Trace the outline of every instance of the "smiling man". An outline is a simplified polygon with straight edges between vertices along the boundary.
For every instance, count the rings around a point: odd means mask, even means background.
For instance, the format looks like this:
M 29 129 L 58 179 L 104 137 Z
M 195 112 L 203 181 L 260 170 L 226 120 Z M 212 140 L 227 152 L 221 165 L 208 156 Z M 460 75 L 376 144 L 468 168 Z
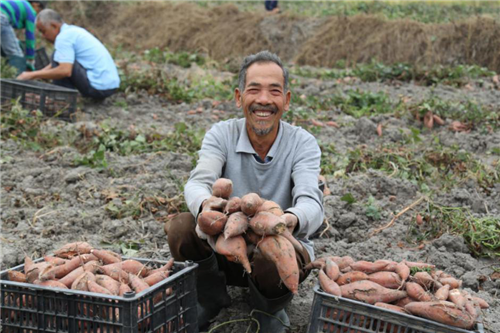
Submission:
M 181 213 L 165 224 L 171 255 L 178 261 L 192 260 L 199 264 L 197 283 L 198 305 L 198 322 L 202 330 L 219 311 L 231 303 L 225 285 L 249 287 L 251 300 L 254 308 L 273 315 L 269 316 L 256 312 L 255 317 L 260 322 L 260 333 L 271 333 L 284 332 L 290 322 L 284 308 L 294 296 L 282 283 L 275 265 L 257 252 L 252 253 L 249 258 L 252 264 L 252 273 L 246 274 L 240 264 L 231 262 L 213 250 L 213 240 L 209 235 L 205 241 L 196 234 L 196 218 L 203 208 L 210 205 L 212 199 L 211 187 L 218 178 L 227 178 L 233 181 L 233 196 L 241 197 L 249 193 L 257 193 L 263 198 L 274 201 L 284 209 L 288 227 L 303 246 L 296 253 L 301 283 L 310 273 L 302 268 L 314 258 L 312 242 L 307 238 L 319 228 L 323 220 L 322 192 L 318 187 L 318 178 L 320 170 L 320 149 L 314 137 L 302 128 L 291 125 L 281 120 L 283 113 L 289 109 L 291 93 L 288 89 L 288 73 L 277 56 L 267 51 L 246 57 L 239 72 L 239 86 L 235 90 L 236 105 L 243 109 L 244 118 L 219 122 L 208 131 L 203 141 L 196 168 L 192 171 L 184 192 L 190 213 Z

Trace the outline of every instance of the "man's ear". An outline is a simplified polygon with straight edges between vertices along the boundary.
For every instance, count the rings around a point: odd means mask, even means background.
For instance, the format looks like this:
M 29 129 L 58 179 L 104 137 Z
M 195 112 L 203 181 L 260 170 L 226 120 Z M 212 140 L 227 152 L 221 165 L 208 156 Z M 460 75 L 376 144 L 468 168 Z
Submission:
M 288 111 L 289 109 L 291 98 L 291 93 L 289 89 L 286 94 L 286 95 L 285 99 L 286 97 L 284 108 L 285 111 Z
M 234 96 L 237 107 L 240 108 L 242 106 L 241 99 L 241 91 L 240 93 L 239 88 L 236 88 L 235 91 Z

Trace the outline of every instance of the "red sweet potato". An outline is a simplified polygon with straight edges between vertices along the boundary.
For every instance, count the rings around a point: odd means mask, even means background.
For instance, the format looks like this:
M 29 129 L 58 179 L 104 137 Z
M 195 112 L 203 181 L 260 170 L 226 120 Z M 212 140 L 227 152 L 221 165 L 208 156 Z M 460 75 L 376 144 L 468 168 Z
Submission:
M 349 298 L 366 302 L 370 304 L 374 304 L 378 302 L 389 303 L 405 297 L 407 296 L 407 293 L 403 291 L 390 289 L 383 287 L 376 283 L 366 280 L 364 281 L 358 281 L 348 284 L 340 286 L 342 293 L 342 297 Z
M 88 291 L 96 293 L 99 293 L 109 295 L 113 295 L 113 293 L 104 287 L 98 284 L 95 281 L 89 280 L 87 282 L 87 287 Z
M 378 302 L 374 304 L 375 306 L 390 310 L 397 312 L 408 314 L 408 313 L 403 307 L 391 304 L 380 302 Z
M 384 287 L 392 289 L 397 289 L 401 286 L 402 282 L 401 278 L 398 274 L 394 272 L 380 271 L 381 272 L 376 272 L 368 275 L 368 280 L 379 284 Z
M 331 280 L 335 281 L 339 278 L 340 274 L 340 270 L 337 264 L 333 261 L 328 258 L 326 258 L 326 263 L 324 267 L 324 270 L 326 274 Z
M 224 213 L 227 215 L 233 214 L 233 213 L 241 211 L 241 198 L 237 197 L 233 197 L 229 199 L 224 209 Z
M 256 214 L 257 213 L 261 212 L 266 211 L 278 216 L 282 216 L 284 213 L 281 207 L 276 202 L 269 200 L 264 200 L 263 202 L 257 210 Z
M 153 285 L 162 281 L 167 278 L 168 278 L 169 274 L 169 272 L 167 271 L 160 271 L 153 274 L 151 274 L 144 278 L 144 282 L 146 282 L 149 286 L 153 286 Z
M 455 304 L 458 308 L 463 309 L 465 305 L 466 301 L 466 299 L 458 289 L 452 289 L 449 291 L 448 300 Z
M 250 193 L 245 195 L 241 198 L 241 211 L 245 213 L 245 214 L 249 216 L 253 216 L 257 211 L 263 201 L 258 194 L 254 193 Z
M 412 314 L 436 321 L 444 324 L 466 329 L 471 329 L 474 324 L 474 319 L 468 312 L 452 307 L 447 306 L 440 302 L 413 302 L 405 306 L 405 309 Z
M 368 275 L 366 273 L 358 271 L 352 271 L 344 274 L 339 277 L 336 281 L 340 286 L 354 282 L 359 281 L 366 280 L 368 279 Z
M 250 228 L 258 235 L 278 235 L 284 232 L 286 228 L 286 223 L 283 218 L 266 211 L 257 213 L 254 217 L 250 219 L 249 224 Z
M 318 274 L 319 282 L 319 283 L 322 289 L 326 292 L 335 296 L 341 296 L 341 290 L 339 286 L 335 281 L 328 277 L 326 273 L 323 270 L 319 270 L 319 276 Z
M 462 280 L 458 280 L 452 277 L 443 277 L 445 278 L 441 278 L 438 280 L 441 284 L 446 285 L 451 285 L 449 286 L 453 289 L 460 288 L 462 284 Z
M 299 278 L 299 273 L 298 264 L 296 258 L 296 254 L 292 244 L 282 236 L 276 235 L 274 236 L 267 236 L 259 243 L 258 248 L 265 258 L 273 262 L 276 266 L 281 279 L 285 285 L 292 293 L 296 294 L 298 290 Z
M 396 266 L 396 272 L 400 277 L 402 281 L 403 282 L 407 280 L 410 274 L 410 268 L 406 265 L 404 261 L 400 261 Z
M 247 255 L 247 247 L 246 243 L 244 239 L 241 235 L 225 239 L 223 235 L 220 235 L 217 240 L 215 248 L 216 252 L 227 257 L 229 261 L 237 262 L 241 263 L 247 272 L 251 274 L 251 267 Z
M 26 283 L 27 281 L 26 275 L 20 271 L 8 270 L 8 277 L 9 281 L 19 282 Z
M 147 276 L 154 274 L 158 272 L 167 272 L 171 270 L 174 265 L 174 258 L 171 258 L 166 264 L 159 268 L 153 269 L 148 272 Z
M 35 284 L 46 287 L 55 288 L 68 289 L 68 287 L 59 281 L 54 280 L 44 281 L 37 280 L 36 279 Z
M 434 280 L 430 274 L 426 272 L 417 272 L 412 276 L 411 280 L 419 284 L 427 290 L 429 290 L 432 286 L 434 284 Z
M 228 216 L 221 212 L 217 211 L 204 211 L 199 214 L 198 219 L 198 225 L 201 231 L 208 235 L 215 236 L 222 232 L 226 223 L 228 219 Z
M 419 262 L 415 262 L 407 261 L 405 259 L 405 264 L 410 268 L 414 268 L 412 267 L 419 268 L 435 268 L 435 265 L 424 263 Z
M 448 299 L 450 289 L 450 285 L 445 285 L 440 288 L 434 293 L 435 298 L 438 300 L 444 301 Z
M 96 279 L 95 282 L 99 285 L 103 287 L 107 290 L 112 294 L 114 295 L 118 295 L 119 293 L 121 283 L 106 275 L 101 274 L 97 274 L 95 275 Z
M 249 223 L 248 225 L 249 218 L 242 212 L 235 212 L 229 216 L 226 223 L 224 227 L 224 235 L 225 239 L 236 236 L 241 235 L 247 231 Z
M 74 243 L 70 243 L 66 244 L 58 250 L 54 251 L 54 255 L 61 258 L 66 258 L 68 259 L 74 257 L 75 255 L 82 254 L 88 254 L 92 250 L 92 246 L 89 243 L 85 242 L 72 242 Z
M 134 274 L 129 274 L 129 277 L 130 285 L 135 292 L 138 293 L 150 287 L 149 286 L 143 279 L 142 279 Z
M 426 292 L 424 288 L 417 283 L 413 282 L 407 282 L 405 286 L 408 296 L 419 301 L 427 302 L 432 301 L 432 296 L 430 293 Z
M 355 271 L 360 271 L 368 274 L 373 273 L 380 271 L 383 271 L 387 264 L 386 262 L 381 262 L 375 263 L 367 261 L 358 261 L 353 263 L 349 266 Z
M 228 199 L 232 193 L 233 189 L 233 182 L 229 179 L 224 178 L 220 178 L 216 180 L 212 186 L 212 195 L 226 199 Z
M 112 251 L 99 249 L 92 249 L 91 252 L 94 255 L 106 265 L 115 263 L 123 261 L 120 255 Z

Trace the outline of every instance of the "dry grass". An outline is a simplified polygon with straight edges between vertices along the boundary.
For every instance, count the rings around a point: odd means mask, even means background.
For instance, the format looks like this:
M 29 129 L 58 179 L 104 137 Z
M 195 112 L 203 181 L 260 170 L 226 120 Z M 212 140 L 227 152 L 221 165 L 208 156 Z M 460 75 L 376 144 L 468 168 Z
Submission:
M 344 60 L 349 64 L 364 62 L 374 59 L 389 64 L 399 62 L 415 64 L 442 64 L 459 63 L 476 64 L 500 72 L 500 24 L 491 18 L 479 17 L 457 23 L 427 24 L 410 20 L 387 20 L 378 16 L 360 15 L 347 17 L 313 18 L 304 18 L 288 15 L 270 16 L 263 12 L 250 13 L 241 11 L 232 3 L 210 8 L 203 8 L 192 3 L 148 2 L 121 3 L 91 2 L 75 1 L 78 5 L 70 5 L 66 2 L 54 3 L 54 8 L 62 13 L 66 21 L 86 27 L 109 45 L 135 50 L 143 50 L 155 47 L 167 47 L 172 51 L 204 52 L 217 61 L 228 62 L 263 49 L 268 49 L 277 53 L 286 61 L 294 61 L 299 64 L 330 67 L 340 60 Z

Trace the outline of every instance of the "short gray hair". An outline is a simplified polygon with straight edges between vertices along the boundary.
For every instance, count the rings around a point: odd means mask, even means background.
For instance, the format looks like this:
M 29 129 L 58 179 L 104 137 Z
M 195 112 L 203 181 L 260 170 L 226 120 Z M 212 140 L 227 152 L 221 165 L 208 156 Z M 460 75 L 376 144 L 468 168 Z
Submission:
M 284 67 L 280 58 L 275 54 L 266 50 L 258 53 L 247 56 L 243 61 L 242 65 L 239 72 L 238 87 L 241 93 L 244 91 L 246 83 L 246 78 L 247 70 L 252 64 L 257 63 L 266 63 L 271 62 L 276 64 L 282 69 L 284 78 L 284 93 L 288 92 L 288 85 L 289 75 L 288 70 Z
M 53 22 L 61 24 L 63 23 L 63 20 L 60 14 L 55 11 L 51 9 L 43 9 L 36 17 L 36 22 L 39 22 L 45 26 L 50 23 Z

